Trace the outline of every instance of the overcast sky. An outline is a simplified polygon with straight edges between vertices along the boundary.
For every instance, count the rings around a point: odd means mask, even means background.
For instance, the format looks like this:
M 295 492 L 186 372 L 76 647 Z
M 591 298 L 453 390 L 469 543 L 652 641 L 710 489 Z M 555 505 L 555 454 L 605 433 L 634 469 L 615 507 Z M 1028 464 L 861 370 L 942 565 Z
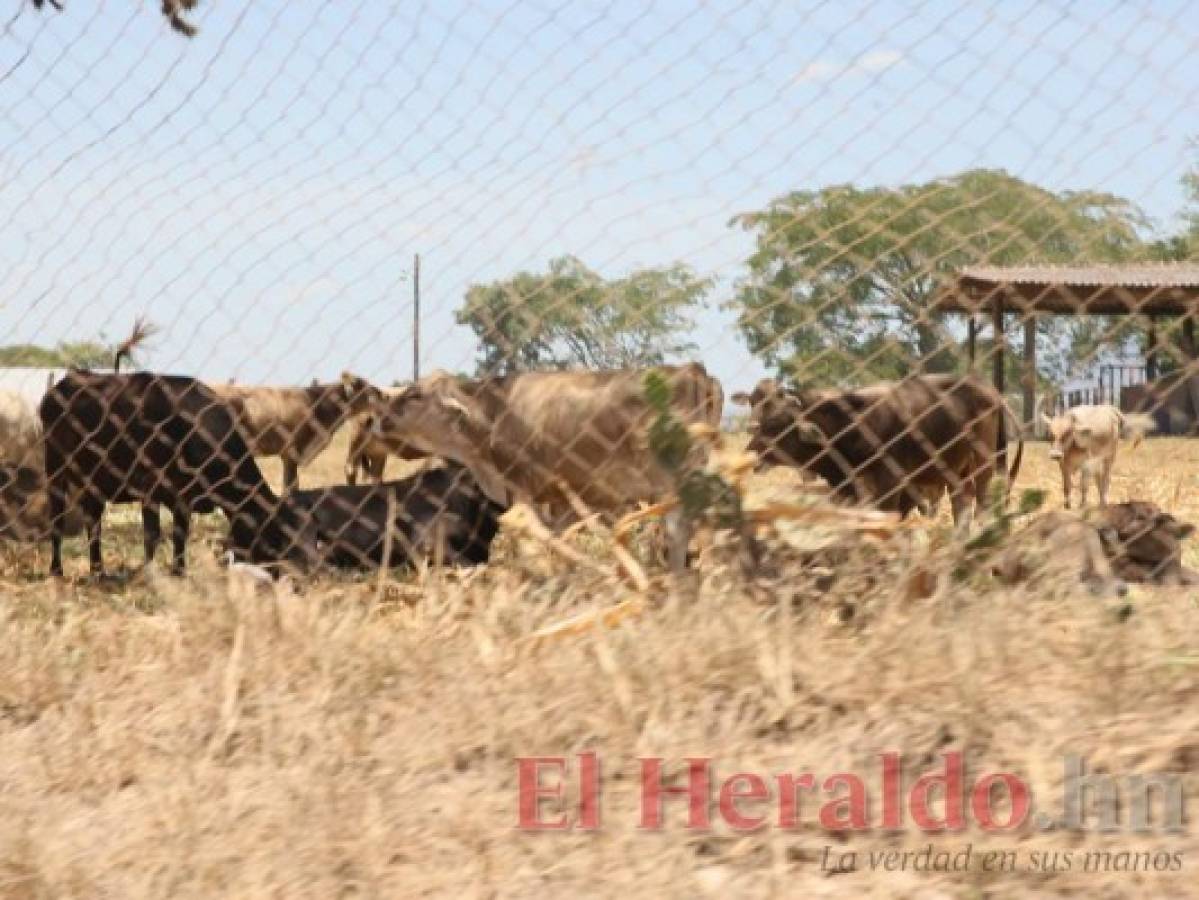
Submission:
M 399 2 L 204 2 L 196 18 L 201 30 L 191 42 L 169 32 L 152 2 L 67 0 L 62 13 L 11 0 L 0 45 L 0 323 L 7 343 L 120 337 L 143 311 L 163 328 L 146 360 L 155 369 L 281 383 L 336 377 L 345 368 L 385 382 L 411 374 L 411 255 L 423 256 L 423 367 L 471 369 L 476 355 L 472 334 L 452 324 L 466 286 L 572 253 L 608 276 L 681 259 L 721 283 L 697 331 L 698 354 L 732 391 L 762 374 L 718 303 L 727 298 L 751 242 L 726 222 L 788 190 L 848 182 L 889 185 L 995 166 L 1050 188 L 1102 188 L 1136 201 L 1169 230 L 1183 205 L 1180 177 L 1199 157 L 1191 141 L 1199 132 L 1199 10 L 1194 2 L 799 2 L 557 2 L 550 0 Z

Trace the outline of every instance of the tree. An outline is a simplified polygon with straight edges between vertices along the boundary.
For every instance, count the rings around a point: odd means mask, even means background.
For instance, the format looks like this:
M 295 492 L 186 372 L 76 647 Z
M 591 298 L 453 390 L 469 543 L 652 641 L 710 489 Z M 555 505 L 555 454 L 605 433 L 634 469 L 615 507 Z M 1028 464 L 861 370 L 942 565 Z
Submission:
M 65 368 L 73 366 L 83 368 L 106 368 L 112 365 L 115 347 L 96 341 L 81 341 L 77 342 L 61 342 L 52 349 L 30 344 L 19 344 L 0 347 L 0 367 L 26 367 Z
M 187 20 L 186 13 L 194 11 L 198 4 L 199 0 L 161 0 L 161 12 L 172 29 L 178 33 L 188 37 L 194 36 L 197 31 L 196 27 Z M 34 7 L 41 10 L 47 2 L 59 12 L 63 11 L 64 7 L 63 0 L 32 0 Z
M 506 280 L 469 287 L 463 307 L 455 314 L 458 323 L 471 327 L 481 343 L 480 371 L 495 373 L 578 366 L 602 369 L 662 364 L 667 357 L 695 349 L 683 336 L 694 325 L 688 313 L 711 291 L 711 279 L 699 277 L 684 265 L 638 270 L 622 278 L 606 280 L 571 255 L 552 259 L 545 273 L 522 272 Z
M 751 349 L 790 376 L 838 382 L 896 377 L 912 371 L 948 371 L 958 366 L 957 339 L 946 330 L 943 315 L 930 313 L 930 303 L 947 276 L 969 264 L 1007 265 L 1036 262 L 1120 261 L 1144 254 L 1140 233 L 1147 221 L 1130 202 L 1109 194 L 1089 191 L 1054 193 L 997 170 L 973 170 L 948 178 L 894 188 L 860 188 L 848 185 L 790 193 L 773 201 L 765 210 L 737 216 L 732 222 L 755 234 L 757 246 L 731 305 L 738 311 L 739 325 Z M 1040 329 L 1071 329 L 1075 325 L 1045 321 Z

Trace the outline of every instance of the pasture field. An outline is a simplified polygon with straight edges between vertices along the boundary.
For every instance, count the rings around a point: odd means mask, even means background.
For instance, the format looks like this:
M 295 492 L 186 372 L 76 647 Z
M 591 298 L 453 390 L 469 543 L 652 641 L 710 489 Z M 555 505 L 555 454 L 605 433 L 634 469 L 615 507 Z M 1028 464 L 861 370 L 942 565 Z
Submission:
M 1124 599 L 1097 599 L 1068 580 L 1047 577 L 1011 587 L 980 577 L 948 579 L 929 597 L 911 594 L 912 571 L 947 564 L 910 530 L 890 544 L 849 548 L 831 572 L 795 566 L 750 579 L 714 549 L 681 589 L 655 574 L 645 612 L 612 628 L 536 642 L 528 637 L 548 624 L 617 602 L 632 592 L 596 537 L 581 542 L 596 565 L 582 571 L 527 541 L 501 535 L 494 564 L 476 571 L 330 577 L 273 591 L 229 577 L 203 548 L 218 532 L 212 524 L 197 531 L 184 580 L 144 571 L 106 585 L 88 582 L 81 544 L 70 543 L 64 583 L 46 581 L 47 548 L 4 548 L 0 655 L 0 898 L 263 897 L 877 896 L 881 897 L 1176 896 L 1199 894 L 1199 841 L 1192 821 L 1180 833 L 1040 829 L 1031 818 L 1013 831 L 924 833 L 908 817 L 898 831 L 830 829 L 817 819 L 823 794 L 801 803 L 795 828 L 777 828 L 778 799 L 741 807 L 768 815 L 765 828 L 740 833 L 713 812 L 711 829 L 688 829 L 684 802 L 669 799 L 663 829 L 639 829 L 638 759 L 659 756 L 672 783 L 683 784 L 687 757 L 708 757 L 717 780 L 736 773 L 861 773 L 875 807 L 879 753 L 899 751 L 905 786 L 960 750 L 969 774 L 1014 772 L 1029 783 L 1034 811 L 1059 810 L 1066 756 L 1084 756 L 1088 769 L 1118 776 L 1167 772 L 1181 776 L 1191 821 L 1199 807 L 1199 591 L 1136 588 Z M 518 828 L 517 756 L 572 756 L 585 750 L 600 758 L 600 828 L 532 833 Z M 1152 439 L 1118 457 L 1111 499 L 1146 499 L 1199 524 L 1199 441 Z M 963 871 L 885 871 L 880 853 L 931 846 L 969 861 Z M 110 514 L 105 550 L 110 564 L 140 564 L 140 529 L 131 507 Z M 1051 509 L 1060 505 L 1060 484 L 1044 443 L 1030 443 L 1017 487 L 1046 487 Z M 302 486 L 342 481 L 344 432 L 315 465 L 301 472 Z M 787 475 L 759 475 L 756 491 L 783 491 Z M 1179 869 L 1143 871 L 1137 860 L 1175 858 Z M 1012 854 L 1012 867 L 983 865 L 992 851 Z M 1184 560 L 1199 565 L 1194 540 Z M 263 465 L 277 486 L 278 466 Z

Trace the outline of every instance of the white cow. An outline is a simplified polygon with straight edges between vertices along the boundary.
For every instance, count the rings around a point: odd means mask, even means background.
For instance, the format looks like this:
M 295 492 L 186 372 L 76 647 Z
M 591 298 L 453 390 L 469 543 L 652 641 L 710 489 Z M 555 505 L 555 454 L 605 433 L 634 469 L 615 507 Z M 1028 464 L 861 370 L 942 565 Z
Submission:
M 1062 475 L 1065 508 L 1070 508 L 1071 487 L 1074 474 L 1078 470 L 1081 505 L 1086 507 L 1089 479 L 1096 478 L 1101 507 L 1106 507 L 1112 471 L 1121 436 L 1131 434 L 1134 449 L 1153 427 L 1152 418 L 1144 415 L 1124 414 L 1111 405 L 1084 405 L 1075 407 L 1052 418 L 1042 414 L 1051 441 L 1050 458 L 1058 461 Z
M 0 460 L 40 471 L 44 468 L 41 423 L 34 409 L 25 398 L 15 391 L 0 390 Z

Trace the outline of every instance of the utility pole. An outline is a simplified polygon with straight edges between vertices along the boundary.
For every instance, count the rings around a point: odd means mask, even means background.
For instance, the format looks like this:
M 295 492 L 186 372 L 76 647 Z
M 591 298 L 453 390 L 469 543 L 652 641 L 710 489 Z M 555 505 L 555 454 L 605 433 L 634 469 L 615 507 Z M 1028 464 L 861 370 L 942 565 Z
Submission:
M 413 268 L 413 287 L 414 293 L 413 316 L 413 362 L 412 366 L 413 372 L 412 376 L 414 381 L 420 378 L 420 255 L 415 253 Z

